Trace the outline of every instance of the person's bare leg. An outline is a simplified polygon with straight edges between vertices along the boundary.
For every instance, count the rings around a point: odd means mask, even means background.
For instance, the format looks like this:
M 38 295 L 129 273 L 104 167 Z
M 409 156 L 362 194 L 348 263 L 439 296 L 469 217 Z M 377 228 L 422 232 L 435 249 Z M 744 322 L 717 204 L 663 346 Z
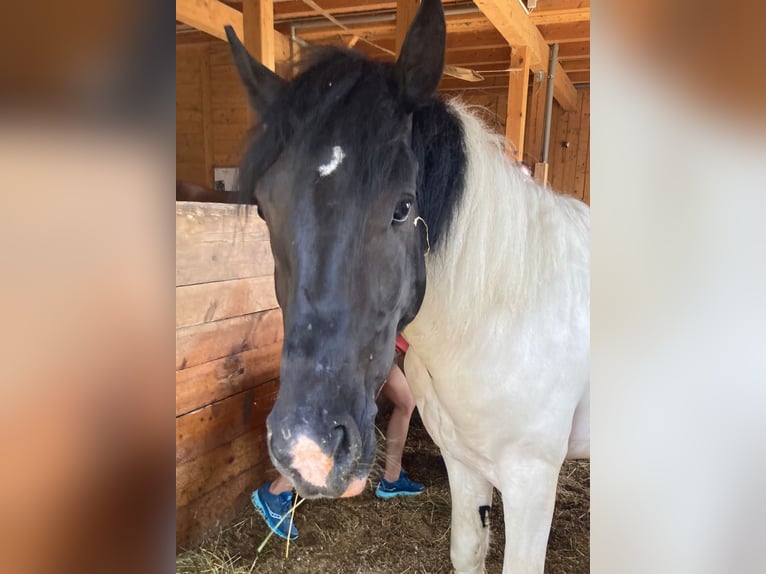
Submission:
M 269 492 L 274 495 L 278 495 L 284 492 L 291 491 L 293 487 L 291 482 L 287 478 L 280 474 L 270 485 Z
M 407 436 L 412 413 L 415 407 L 415 403 L 403 372 L 395 363 L 390 371 L 382 392 L 393 403 L 394 407 L 387 427 L 385 449 L 386 450 L 384 480 L 391 482 L 398 480 L 401 468 L 401 462 L 403 451 Z

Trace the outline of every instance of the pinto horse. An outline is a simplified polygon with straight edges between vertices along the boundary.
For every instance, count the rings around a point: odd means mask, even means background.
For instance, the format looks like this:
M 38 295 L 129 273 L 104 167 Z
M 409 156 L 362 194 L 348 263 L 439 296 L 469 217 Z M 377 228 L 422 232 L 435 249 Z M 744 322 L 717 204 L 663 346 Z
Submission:
M 448 470 L 452 501 L 451 557 L 456 572 L 482 572 L 489 539 L 488 515 L 494 486 L 502 492 L 506 539 L 503 572 L 542 572 L 560 467 L 565 458 L 588 456 L 589 294 L 589 212 L 585 204 L 540 187 L 504 156 L 502 139 L 491 133 L 468 109 L 435 96 L 444 65 L 445 23 L 440 0 L 423 0 L 395 64 L 372 62 L 357 53 L 343 50 L 325 51 L 288 83 L 251 58 L 230 28 L 226 30 L 238 70 L 260 120 L 239 169 L 243 201 L 255 204 L 268 226 L 275 265 L 275 288 L 285 321 L 279 396 L 267 420 L 269 451 L 276 469 L 292 479 L 299 494 L 306 497 L 341 497 L 362 492 L 375 455 L 375 398 L 392 363 L 395 337 L 402 331 L 410 344 L 404 367 L 426 428 L 442 452 Z

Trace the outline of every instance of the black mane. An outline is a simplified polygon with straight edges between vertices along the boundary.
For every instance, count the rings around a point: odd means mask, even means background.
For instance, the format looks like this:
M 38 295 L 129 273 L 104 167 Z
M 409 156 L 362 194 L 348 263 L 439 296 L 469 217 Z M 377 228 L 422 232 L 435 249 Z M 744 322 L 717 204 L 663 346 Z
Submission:
M 357 52 L 335 48 L 314 49 L 302 66 L 303 70 L 293 80 L 282 87 L 260 121 L 251 131 L 251 142 L 243 157 L 240 172 L 240 203 L 254 203 L 254 186 L 292 140 L 306 140 L 306 135 L 334 129 L 333 122 L 353 122 L 353 147 L 360 150 L 371 149 L 370 145 L 383 145 L 399 136 L 402 123 L 407 121 L 408 112 L 412 114 L 412 148 L 420 168 L 417 181 L 418 212 L 427 223 L 431 248 L 436 249 L 447 232 L 463 192 L 466 161 L 462 127 L 459 121 L 437 95 L 415 110 L 407 108 L 397 83 L 395 65 L 391 63 L 372 62 Z M 367 173 L 386 173 L 392 167 L 381 162 L 381 154 L 368 159 Z M 361 192 L 374 192 L 373 186 L 362 186 Z

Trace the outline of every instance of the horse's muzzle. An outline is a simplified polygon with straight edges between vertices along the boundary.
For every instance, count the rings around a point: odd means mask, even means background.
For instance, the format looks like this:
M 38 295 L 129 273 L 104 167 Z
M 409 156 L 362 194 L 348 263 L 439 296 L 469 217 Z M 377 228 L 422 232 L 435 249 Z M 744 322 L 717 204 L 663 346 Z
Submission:
M 300 409 L 281 417 L 274 409 L 267 419 L 269 450 L 274 465 L 283 474 L 291 479 L 298 493 L 306 498 L 355 496 L 363 490 L 369 466 L 361 464 L 362 454 L 362 439 L 357 423 L 348 415 L 334 415 L 325 414 L 312 422 L 307 417 L 298 415 Z

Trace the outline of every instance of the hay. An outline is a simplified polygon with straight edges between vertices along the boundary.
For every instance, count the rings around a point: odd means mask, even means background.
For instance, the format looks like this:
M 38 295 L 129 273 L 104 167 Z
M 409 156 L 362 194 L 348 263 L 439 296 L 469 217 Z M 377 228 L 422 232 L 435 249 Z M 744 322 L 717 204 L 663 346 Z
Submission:
M 259 555 L 256 550 L 269 531 L 258 514 L 249 506 L 242 509 L 232 525 L 222 529 L 199 547 L 177 556 L 177 574 L 250 574 L 258 572 L 278 572 L 300 574 L 317 573 L 446 574 L 452 571 L 449 556 L 450 497 L 446 472 L 436 447 L 426 433 L 416 413 L 413 418 L 402 464 L 413 479 L 426 485 L 426 492 L 417 497 L 380 500 L 374 497 L 372 480 L 364 493 L 354 498 L 334 500 L 308 500 L 296 514 L 295 522 L 300 537 L 291 543 L 289 559 L 285 559 L 285 541 L 274 537 Z M 589 572 L 589 463 L 585 461 L 568 461 L 562 468 L 545 570 L 549 574 L 583 574 Z M 504 540 L 502 506 L 499 494 L 495 493 L 491 518 L 493 531 L 487 562 L 487 573 L 501 573 Z M 377 426 L 385 428 L 386 409 L 382 410 Z

